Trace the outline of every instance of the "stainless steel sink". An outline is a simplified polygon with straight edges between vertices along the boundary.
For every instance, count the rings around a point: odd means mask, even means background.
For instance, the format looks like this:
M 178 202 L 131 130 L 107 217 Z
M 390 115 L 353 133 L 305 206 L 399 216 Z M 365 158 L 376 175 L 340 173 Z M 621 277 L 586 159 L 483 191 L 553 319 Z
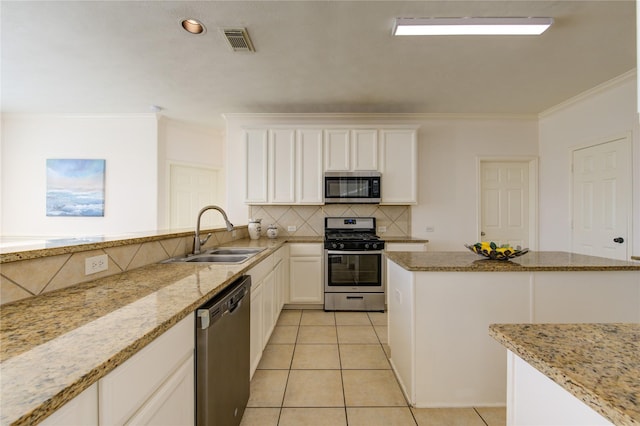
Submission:
M 264 248 L 242 248 L 218 248 L 206 251 L 206 254 L 219 255 L 241 255 L 250 254 L 254 255 L 266 249 Z
M 251 256 L 243 255 L 199 255 L 185 258 L 180 261 L 187 262 L 193 262 L 216 263 L 241 263 L 247 260 Z
M 211 249 L 202 254 L 182 256 L 171 258 L 164 261 L 161 263 L 212 263 L 235 264 L 239 264 L 244 262 L 266 249 L 267 248 L 240 248 L 230 247 L 228 248 L 221 248 Z

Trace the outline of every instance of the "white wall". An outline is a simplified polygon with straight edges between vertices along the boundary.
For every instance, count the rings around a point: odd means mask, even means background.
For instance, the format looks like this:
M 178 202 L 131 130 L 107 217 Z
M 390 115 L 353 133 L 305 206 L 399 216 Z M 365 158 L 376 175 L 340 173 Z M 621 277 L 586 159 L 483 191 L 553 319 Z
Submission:
M 540 182 L 540 250 L 571 251 L 571 178 L 570 167 L 572 150 L 579 146 L 586 146 L 627 134 L 632 134 L 633 176 L 633 210 L 632 249 L 630 255 L 640 253 L 640 196 L 637 195 L 640 188 L 640 143 L 638 137 L 638 122 L 636 94 L 636 72 L 630 72 L 565 103 L 541 114 L 539 122 Z
M 301 125 L 352 124 L 417 124 L 421 126 L 419 132 L 419 204 L 412 207 L 412 217 L 411 232 L 413 236 L 429 239 L 429 250 L 465 250 L 464 244 L 476 241 L 478 235 L 476 214 L 477 208 L 477 157 L 511 157 L 537 156 L 538 127 L 536 117 L 503 118 L 467 117 L 461 115 L 441 116 L 419 114 L 361 115 L 251 115 L 227 115 L 228 155 L 228 182 L 230 182 L 228 196 L 229 215 L 234 223 L 246 223 L 249 209 L 243 204 L 245 179 L 244 174 L 242 132 L 242 126 L 277 124 Z M 426 226 L 434 227 L 435 232 L 426 232 Z
M 2 116 L 2 156 L 1 160 L 2 212 L 1 235 L 74 236 L 116 235 L 157 229 L 157 213 L 156 209 L 158 189 L 157 157 L 157 119 L 154 114 L 89 116 L 83 115 L 6 115 Z M 46 160 L 50 158 L 89 158 L 106 160 L 105 185 L 105 217 L 46 217 Z
M 226 155 L 224 132 L 220 129 L 212 128 L 176 120 L 161 118 L 159 122 L 158 147 L 158 185 L 159 189 L 158 206 L 158 224 L 161 229 L 168 228 L 170 222 L 169 213 L 169 168 L 172 163 L 186 166 L 207 168 L 211 169 L 224 170 Z M 218 191 L 220 199 L 226 199 L 226 185 L 224 177 L 220 179 Z
M 429 250 L 454 251 L 466 250 L 463 245 L 477 241 L 479 232 L 477 214 L 478 197 L 477 190 L 477 167 L 478 157 L 506 158 L 511 157 L 537 157 L 537 118 L 474 118 L 454 117 L 441 119 L 434 118 L 422 120 L 419 135 L 419 205 L 412 208 L 412 236 L 429 239 Z M 433 227 L 434 232 L 426 232 L 426 226 Z

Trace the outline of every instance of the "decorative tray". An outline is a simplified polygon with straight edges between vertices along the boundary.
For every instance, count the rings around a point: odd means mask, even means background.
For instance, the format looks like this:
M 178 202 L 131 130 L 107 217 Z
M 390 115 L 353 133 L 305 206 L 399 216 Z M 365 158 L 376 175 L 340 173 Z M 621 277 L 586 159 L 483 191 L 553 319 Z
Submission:
M 507 260 L 521 256 L 527 253 L 530 249 L 526 248 L 522 249 L 519 245 L 515 248 L 508 245 L 499 246 L 493 242 L 479 242 L 472 245 L 464 244 L 467 248 L 476 254 L 480 255 L 493 260 Z

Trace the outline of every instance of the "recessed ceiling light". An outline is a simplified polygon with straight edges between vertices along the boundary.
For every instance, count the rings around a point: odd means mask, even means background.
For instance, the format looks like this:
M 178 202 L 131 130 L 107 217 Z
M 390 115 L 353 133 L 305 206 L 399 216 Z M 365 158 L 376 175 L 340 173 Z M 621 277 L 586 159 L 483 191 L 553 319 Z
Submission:
M 206 29 L 202 23 L 195 19 L 186 19 L 182 21 L 182 27 L 188 32 L 194 34 L 201 34 L 205 33 Z
M 540 35 L 553 24 L 553 18 L 536 18 L 532 17 L 518 18 L 470 18 L 397 18 L 394 26 L 393 35 L 399 36 L 408 35 Z

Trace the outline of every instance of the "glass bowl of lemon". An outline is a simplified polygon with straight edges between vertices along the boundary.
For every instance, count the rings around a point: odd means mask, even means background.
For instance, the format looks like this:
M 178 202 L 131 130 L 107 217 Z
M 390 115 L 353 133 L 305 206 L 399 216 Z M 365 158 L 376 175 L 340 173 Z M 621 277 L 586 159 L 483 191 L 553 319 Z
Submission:
M 507 244 L 499 245 L 493 242 L 486 242 L 479 242 L 472 245 L 464 244 L 468 249 L 477 254 L 493 260 L 507 260 L 521 256 L 527 253 L 529 251 L 528 247 L 523 249 L 519 246 L 514 248 Z

